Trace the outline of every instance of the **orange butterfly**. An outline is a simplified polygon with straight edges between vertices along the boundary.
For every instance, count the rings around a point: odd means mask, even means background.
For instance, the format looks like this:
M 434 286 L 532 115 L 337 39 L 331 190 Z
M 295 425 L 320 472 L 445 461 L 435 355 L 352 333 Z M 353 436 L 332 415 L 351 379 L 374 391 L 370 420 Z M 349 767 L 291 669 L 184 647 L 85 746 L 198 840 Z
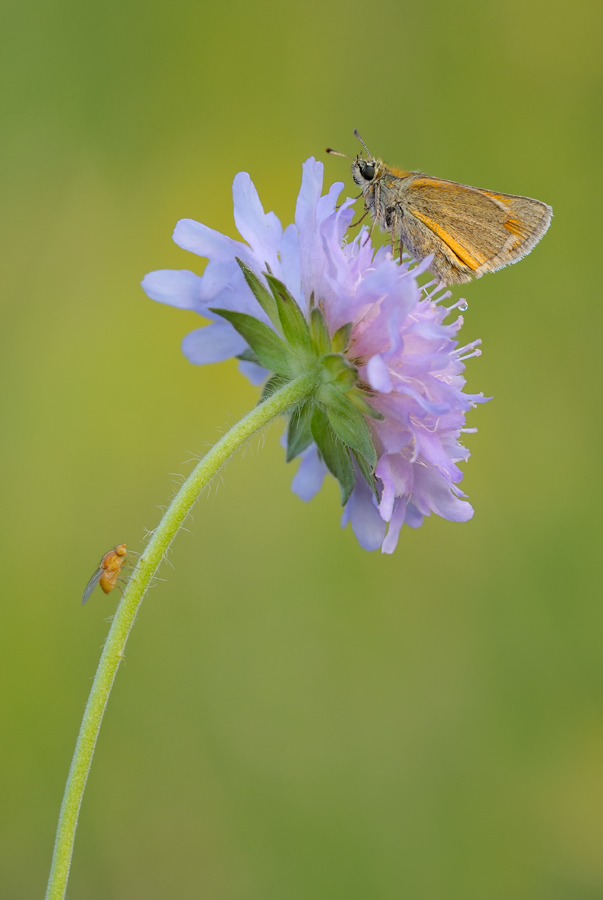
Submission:
M 539 200 L 477 188 L 389 166 L 371 155 L 356 129 L 355 134 L 368 154 L 368 159 L 358 156 L 352 159 L 351 169 L 354 180 L 361 188 L 366 210 L 382 230 L 391 234 L 393 246 L 399 241 L 416 260 L 422 260 L 431 253 L 435 257 L 428 270 L 446 284 L 461 283 L 516 262 L 529 253 L 548 230 L 553 209 Z M 326 152 L 340 156 L 347 156 L 328 148 Z

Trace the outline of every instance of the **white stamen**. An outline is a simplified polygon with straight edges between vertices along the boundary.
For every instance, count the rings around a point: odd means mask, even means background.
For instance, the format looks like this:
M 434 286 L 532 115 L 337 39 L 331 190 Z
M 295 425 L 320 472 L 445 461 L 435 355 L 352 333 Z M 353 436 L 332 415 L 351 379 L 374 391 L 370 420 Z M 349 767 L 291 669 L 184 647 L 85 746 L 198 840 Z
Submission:
M 439 416 L 431 429 L 423 422 L 415 417 L 416 416 L 411 415 L 410 420 L 413 424 L 415 428 L 420 427 L 429 433 L 436 433 L 440 420 Z
M 463 361 L 468 359 L 472 357 L 478 357 L 482 355 L 482 351 L 479 349 L 477 349 L 472 352 L 463 356 L 457 357 L 458 361 Z
M 447 308 L 449 312 L 456 308 L 460 309 L 465 312 L 468 307 L 467 301 L 463 297 L 454 304 Z
M 419 452 L 419 448 L 417 439 L 415 435 L 413 433 L 413 437 L 414 451 L 410 459 L 410 462 L 414 464 L 416 462 Z
M 480 338 L 470 343 L 454 350 L 451 355 L 455 355 L 458 356 L 468 350 L 472 350 L 483 342 Z

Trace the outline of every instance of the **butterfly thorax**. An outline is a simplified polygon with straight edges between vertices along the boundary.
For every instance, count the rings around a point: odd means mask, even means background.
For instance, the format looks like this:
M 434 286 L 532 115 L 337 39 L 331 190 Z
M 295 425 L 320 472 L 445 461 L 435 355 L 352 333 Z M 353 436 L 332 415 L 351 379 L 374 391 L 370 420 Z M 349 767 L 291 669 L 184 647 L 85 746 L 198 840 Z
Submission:
M 387 165 L 381 159 L 375 158 L 365 159 L 358 157 L 353 160 L 351 168 L 353 179 L 362 189 L 362 193 L 366 208 L 383 228 L 387 226 L 385 221 L 388 208 L 396 204 L 404 192 L 409 179 L 418 174 Z

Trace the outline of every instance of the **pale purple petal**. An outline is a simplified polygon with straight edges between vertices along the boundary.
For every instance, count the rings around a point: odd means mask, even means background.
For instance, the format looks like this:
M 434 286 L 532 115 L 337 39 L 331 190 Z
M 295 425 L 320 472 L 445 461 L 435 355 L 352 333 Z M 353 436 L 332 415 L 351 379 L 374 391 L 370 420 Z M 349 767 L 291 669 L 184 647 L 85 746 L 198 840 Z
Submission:
M 263 269 L 267 262 L 274 271 L 278 265 L 277 255 L 279 242 L 282 234 L 282 225 L 274 213 L 265 214 L 256 189 L 247 173 L 241 172 L 235 176 L 233 184 L 234 215 L 236 227 L 242 237 L 246 240 Z
M 407 386 L 400 382 L 396 382 L 393 389 L 396 393 L 413 398 L 420 407 L 427 412 L 437 415 L 442 415 L 448 412 L 450 408 L 448 403 L 433 403 L 427 400 L 416 390 Z
M 396 329 L 398 333 L 392 344 L 392 334 L 393 318 L 400 322 L 413 311 L 419 301 L 420 293 L 414 280 L 396 271 L 400 268 L 387 257 L 381 266 L 360 283 L 355 307 L 359 310 L 365 306 L 379 303 L 378 314 L 371 317 L 368 327 L 364 328 L 356 343 L 356 352 L 364 356 L 371 356 L 380 351 L 386 350 L 394 352 L 403 345 L 400 327 Z
M 319 210 L 317 210 L 317 219 L 319 223 L 319 230 L 322 238 L 326 253 L 336 255 L 341 258 L 342 262 L 346 260 L 347 256 L 343 242 L 344 236 L 354 217 L 354 211 L 352 207 L 354 200 L 348 199 L 338 208 L 320 223 L 320 217 Z M 321 200 L 328 199 L 324 196 Z
M 428 340 L 440 340 L 452 338 L 456 335 L 458 328 L 456 322 L 446 326 L 437 322 L 423 321 L 425 322 L 418 322 L 413 325 L 413 333 L 414 333 Z
M 205 327 L 197 329 L 185 336 L 182 342 L 182 351 L 189 361 L 198 365 L 220 362 L 243 352 L 247 346 L 246 342 L 235 330 L 232 325 L 224 320 L 219 320 Z
M 245 313 L 255 317 L 270 325 L 269 319 L 262 309 L 246 282 L 244 276 L 236 263 L 230 283 L 214 298 L 211 304 L 213 308 Z
M 246 360 L 239 360 L 238 365 L 239 371 L 249 380 L 252 385 L 257 386 L 261 385 L 267 378 L 270 375 L 270 371 L 257 364 Z
M 433 260 L 434 256 L 432 253 L 425 257 L 425 258 L 415 265 L 413 265 L 409 270 L 412 277 L 416 279 L 418 276 L 428 270 Z
M 399 267 L 391 258 L 386 258 L 378 268 L 369 270 L 359 287 L 359 294 L 366 303 L 372 303 L 377 302 L 397 291 L 400 285 L 407 285 L 407 280 L 401 277 Z M 416 294 L 416 285 L 411 286 L 415 289 L 411 293 L 412 300 Z
M 377 477 L 381 480 L 383 488 L 379 510 L 380 514 L 384 521 L 389 521 L 392 515 L 396 499 L 396 486 L 391 467 L 389 454 L 385 454 L 379 461 L 375 473 Z
M 282 280 L 297 302 L 302 303 L 299 240 L 297 229 L 294 224 L 290 224 L 285 230 L 280 241 L 279 255 L 280 259 Z
M 298 230 L 305 232 L 304 237 L 311 237 L 311 231 L 315 228 L 316 220 L 316 209 L 322 189 L 324 168 L 323 164 L 311 157 L 302 165 L 302 182 L 296 205 L 295 220 Z
M 143 279 L 141 284 L 146 294 L 152 299 L 162 303 L 171 305 L 181 309 L 187 309 L 200 312 L 202 305 L 201 294 L 202 276 L 199 276 L 188 270 L 158 270 L 148 273 Z
M 469 520 L 473 515 L 473 509 L 470 504 L 457 498 L 453 493 L 445 477 L 433 468 L 425 466 L 416 466 L 415 479 L 413 494 L 413 499 L 419 511 L 425 515 L 432 511 L 443 518 L 453 521 L 462 522 Z
M 387 522 L 391 519 L 393 512 L 396 498 L 408 495 L 413 491 L 414 484 L 415 466 L 407 459 L 399 454 L 386 454 L 379 460 L 376 470 L 376 474 L 383 483 L 383 489 L 379 511 L 382 518 Z
M 318 228 L 322 241 L 322 255 L 316 248 L 311 275 L 314 291 L 323 301 L 331 330 L 336 330 L 340 325 L 353 320 L 355 311 L 354 304 L 357 277 L 350 266 L 350 257 L 342 243 L 343 237 L 353 218 L 353 210 L 348 207 L 351 201 L 347 201 L 338 210 L 327 218 Z M 340 321 L 342 315 L 346 321 Z
M 374 427 L 383 446 L 387 453 L 391 454 L 398 453 L 408 446 L 413 436 L 408 427 L 395 420 L 394 418 L 386 416 L 385 420 L 378 420 L 374 422 Z M 373 397 L 373 406 L 378 407 L 384 406 L 379 397 L 377 401 Z
M 350 243 L 346 243 L 343 247 L 343 251 L 350 261 L 350 268 L 354 279 L 358 281 L 369 268 L 373 268 L 381 264 L 384 258 L 389 258 L 389 251 L 382 253 L 385 248 L 381 248 L 375 253 L 374 249 L 369 238 L 369 229 L 363 225 L 354 240 Z
M 346 527 L 349 521 L 349 516 L 347 508 L 347 506 L 346 505 L 343 509 L 341 516 L 340 523 L 342 529 Z
M 396 507 L 392 515 L 390 520 L 387 534 L 382 545 L 382 552 L 386 554 L 392 554 L 398 545 L 399 534 L 406 517 L 407 505 L 404 499 L 400 498 L 397 502 Z
M 201 290 L 201 300 L 203 304 L 211 305 L 219 294 L 223 290 L 234 280 L 240 275 L 240 270 L 237 264 L 233 259 L 228 261 L 211 261 L 207 263 L 202 277 Z
M 381 354 L 377 354 L 369 360 L 366 369 L 368 382 L 374 390 L 384 393 L 390 393 L 392 390 L 392 383 L 388 368 Z
M 173 240 L 181 248 L 215 261 L 234 261 L 234 256 L 239 256 L 246 261 L 251 255 L 248 248 L 242 243 L 235 241 L 208 227 L 191 219 L 182 219 L 177 223 L 173 233 Z
M 335 182 L 329 189 L 326 195 L 318 198 L 316 209 L 316 214 L 317 222 L 320 223 L 334 213 L 338 198 L 344 187 L 344 183 L 340 182 Z M 322 186 L 322 176 L 321 178 L 321 188 Z
M 409 501 L 406 505 L 405 524 L 416 529 L 422 526 L 424 516 L 418 511 L 413 503 Z
M 425 428 L 424 423 L 417 422 L 415 430 L 418 446 L 418 451 L 424 460 L 447 474 L 449 478 L 456 481 L 463 475 L 454 464 L 449 454 L 443 445 L 442 439 L 438 432 Z
M 320 291 L 325 262 L 321 239 L 317 224 L 316 210 L 322 187 L 324 166 L 320 162 L 315 161 L 313 156 L 303 164 L 302 183 L 296 206 L 295 221 L 299 235 L 301 280 L 305 303 L 309 302 L 312 291 Z
M 381 546 L 386 532 L 386 524 L 381 517 L 375 505 L 373 495 L 364 479 L 358 476 L 355 486 L 345 508 L 345 522 L 342 517 L 342 526 L 349 520 L 356 537 L 362 548 L 372 552 Z
M 319 456 L 316 445 L 312 444 L 302 455 L 299 467 L 292 481 L 291 488 L 296 495 L 306 502 L 312 499 L 321 488 L 324 478 L 328 471 L 326 466 Z

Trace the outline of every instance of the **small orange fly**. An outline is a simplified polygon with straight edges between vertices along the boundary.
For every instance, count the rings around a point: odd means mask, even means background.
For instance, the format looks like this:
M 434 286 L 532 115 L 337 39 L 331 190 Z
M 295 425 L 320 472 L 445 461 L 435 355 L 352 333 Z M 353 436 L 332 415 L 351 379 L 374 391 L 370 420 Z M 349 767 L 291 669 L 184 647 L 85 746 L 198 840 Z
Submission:
M 104 554 L 97 569 L 89 581 L 83 593 L 82 606 L 86 602 L 97 585 L 99 584 L 103 591 L 107 594 L 115 588 L 122 566 L 126 559 L 127 553 L 125 544 L 119 544 L 113 549 Z

